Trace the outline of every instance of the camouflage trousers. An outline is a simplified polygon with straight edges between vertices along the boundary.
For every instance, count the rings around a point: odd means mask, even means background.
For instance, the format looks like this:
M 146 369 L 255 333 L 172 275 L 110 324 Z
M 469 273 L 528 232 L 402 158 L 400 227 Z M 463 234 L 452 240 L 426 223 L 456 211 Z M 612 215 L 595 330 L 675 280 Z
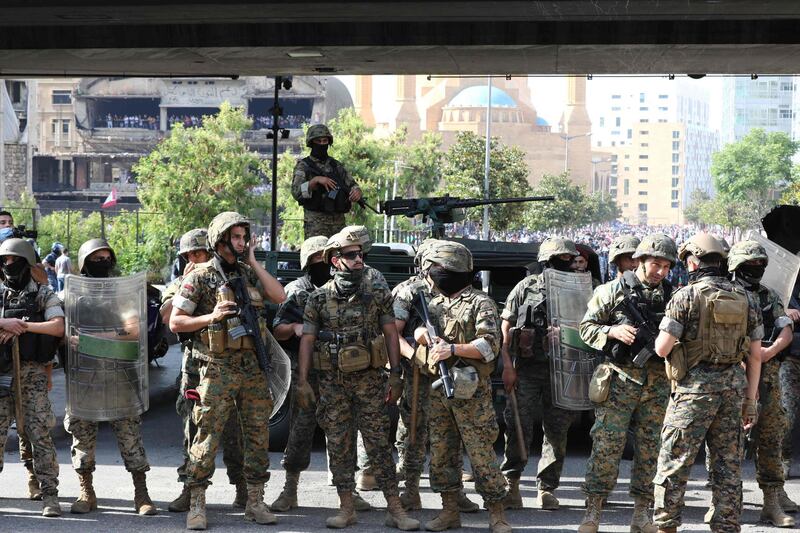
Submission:
M 194 402 L 185 398 L 184 394 L 186 390 L 194 389 L 198 386 L 200 379 L 197 360 L 184 354 L 184 361 L 179 392 L 176 403 L 176 412 L 181 417 L 183 425 L 183 463 L 177 469 L 179 482 L 186 483 L 187 470 L 189 463 L 189 450 L 197 432 L 197 428 L 193 420 L 192 413 L 194 406 Z M 241 427 L 239 422 L 238 411 L 234 409 L 225 424 L 222 435 L 223 459 L 230 484 L 235 484 L 242 479 L 243 457 Z
M 759 415 L 757 423 L 752 431 L 755 447 L 756 478 L 760 488 L 781 486 L 785 484 L 782 459 L 782 445 L 788 426 L 786 414 L 781 403 L 781 386 L 779 378 L 779 372 L 781 364 L 777 358 L 762 364 L 761 379 L 759 386 Z
M 595 407 L 595 422 L 590 433 L 593 441 L 591 455 L 588 461 L 583 490 L 586 495 L 608 496 L 616 484 L 620 463 L 630 427 L 635 437 L 635 447 L 629 492 L 632 497 L 641 497 L 653 501 L 653 478 L 656 472 L 662 427 L 670 393 L 670 384 L 663 370 L 663 363 L 659 360 L 660 373 L 656 368 L 648 372 L 638 368 L 620 367 L 626 375 L 616 372 L 611 383 L 608 399 Z M 643 385 L 634 382 L 631 378 L 641 381 Z
M 787 419 L 787 426 L 785 435 L 783 439 L 783 446 L 782 457 L 786 460 L 793 461 L 793 452 L 792 437 L 800 411 L 800 357 L 794 356 L 787 356 L 781 365 L 780 372 L 780 378 L 782 401 L 783 408 Z
M 291 402 L 289 435 L 282 460 L 282 465 L 285 470 L 291 472 L 303 472 L 309 467 L 314 435 L 317 427 L 316 406 L 305 409 L 301 408 L 295 400 Z M 307 379 L 314 392 L 315 396 L 319 398 L 319 379 L 317 371 L 309 370 Z M 292 372 L 292 395 L 294 395 L 295 387 L 297 380 L 297 370 L 295 367 Z
M 260 369 L 254 351 L 230 351 L 222 358 L 209 362 L 203 360 L 199 365 L 201 383 L 196 387 L 201 400 L 195 404 L 192 415 L 197 429 L 189 454 L 189 465 L 187 469 L 187 485 L 192 486 L 207 486 L 214 471 L 215 458 L 226 424 L 231 416 L 238 410 L 244 452 L 243 465 L 243 477 L 249 483 L 266 483 L 269 478 L 269 419 L 272 411 L 273 403 L 264 375 Z
M 432 393 L 428 425 L 431 450 L 430 471 L 430 484 L 433 491 L 438 493 L 457 491 L 462 489 L 461 481 L 463 461 L 461 450 L 462 442 L 470 460 L 475 481 L 476 490 L 487 503 L 495 502 L 503 499 L 507 492 L 507 484 L 498 466 L 493 446 L 499 432 L 493 405 L 490 378 L 482 378 L 473 397 L 469 399 L 446 399 L 441 390 Z
M 338 492 L 355 490 L 354 472 L 356 464 L 354 460 L 356 429 L 361 432 L 370 463 L 370 467 L 379 487 L 387 497 L 398 495 L 398 487 L 389 438 L 390 424 L 388 409 L 385 403 L 386 377 L 381 369 L 370 369 L 345 374 L 338 372 L 321 372 L 319 380 L 319 400 L 316 414 L 318 423 L 326 433 L 329 466 Z
M 76 472 L 93 472 L 96 466 L 95 455 L 99 422 L 74 418 L 67 414 L 64 420 L 64 426 L 66 430 L 73 438 L 71 453 L 73 467 Z M 109 423 L 116 438 L 121 455 L 127 471 L 132 472 L 144 472 L 150 469 L 146 456 L 140 430 L 141 418 L 137 416 L 111 421 Z
M 331 214 L 304 209 L 304 240 L 314 236 L 324 236 L 329 237 L 342 230 L 346 225 L 344 213 L 335 213 Z
M 660 528 L 677 527 L 681 525 L 681 513 L 684 502 L 684 495 L 691 468 L 704 438 L 708 442 L 713 473 L 712 482 L 712 499 L 715 511 L 711 521 L 711 530 L 719 532 L 740 532 L 739 520 L 742 507 L 741 460 L 742 439 L 741 412 L 743 397 L 739 390 L 730 389 L 721 392 L 699 393 L 673 393 L 670 399 L 662 430 L 657 472 L 654 481 L 655 508 L 654 523 Z
M 403 360 L 406 376 L 403 394 L 399 404 L 399 417 L 396 435 L 396 447 L 398 451 L 398 462 L 401 466 L 407 480 L 419 478 L 423 471 L 425 463 L 428 438 L 428 420 L 431 403 L 431 388 L 432 378 L 423 372 L 419 373 L 417 416 L 415 434 L 415 444 L 411 444 L 410 439 L 412 423 L 411 418 L 414 390 L 413 392 L 412 366 Z
M 541 418 L 544 434 L 541 457 L 538 464 L 537 485 L 540 490 L 552 491 L 558 487 L 565 457 L 568 431 L 575 418 L 575 412 L 554 407 L 551 397 L 550 372 L 548 363 L 534 363 L 522 362 L 517 368 L 518 379 L 516 393 L 520 419 L 523 431 L 525 445 L 529 449 L 532 441 L 534 424 L 538 414 Z M 506 440 L 504 460 L 501 467 L 504 474 L 510 479 L 519 479 L 527 463 L 521 459 L 517 442 L 516 429 L 510 401 L 507 401 L 504 413 L 506 428 L 505 432 Z
M 22 385 L 21 390 L 25 434 L 32 450 L 32 465 L 44 495 L 57 495 L 59 468 L 56 451 L 50 432 L 55 423 L 55 418 L 48 395 L 47 386 L 47 376 L 44 365 L 40 363 L 23 361 L 20 368 Z M 0 450 L 4 450 L 10 425 L 15 418 L 15 407 L 14 396 L 17 384 L 15 382 L 11 395 L 0 399 Z M 0 472 L 3 467 L 3 459 L 0 455 Z

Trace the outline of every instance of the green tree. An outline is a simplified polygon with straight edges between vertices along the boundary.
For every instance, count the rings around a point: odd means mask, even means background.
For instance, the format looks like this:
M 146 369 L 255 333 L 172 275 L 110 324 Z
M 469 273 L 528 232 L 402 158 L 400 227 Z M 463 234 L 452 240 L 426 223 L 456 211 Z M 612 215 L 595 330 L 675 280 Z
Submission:
M 555 228 L 574 227 L 592 223 L 606 222 L 616 219 L 620 213 L 615 201 L 610 196 L 603 198 L 598 194 L 587 195 L 584 188 L 573 183 L 570 179 L 568 173 L 564 173 L 557 175 L 544 175 L 534 190 L 534 194 L 538 196 L 555 196 L 555 201 L 531 203 L 525 213 L 526 224 L 530 229 L 543 230 Z
M 457 134 L 455 142 L 445 154 L 441 172 L 443 185 L 443 192 L 456 197 L 480 199 L 484 197 L 485 138 L 470 132 L 462 132 Z M 529 195 L 531 191 L 527 180 L 528 170 L 521 148 L 505 146 L 496 137 L 490 140 L 490 171 L 489 198 L 517 197 Z M 501 231 L 517 228 L 523 223 L 525 210 L 515 204 L 490 206 L 490 225 L 492 230 Z M 481 220 L 482 208 L 467 209 L 466 218 L 474 221 Z

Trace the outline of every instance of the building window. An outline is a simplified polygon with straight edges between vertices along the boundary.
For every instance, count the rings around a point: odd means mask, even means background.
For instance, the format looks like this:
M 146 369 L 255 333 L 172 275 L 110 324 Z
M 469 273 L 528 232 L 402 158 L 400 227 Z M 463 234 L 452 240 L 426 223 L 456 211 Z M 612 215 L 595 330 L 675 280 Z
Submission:
M 629 195 L 629 181 L 630 180 L 626 179 L 624 181 L 624 195 Z
M 792 82 L 781 82 L 780 89 L 782 91 L 792 91 L 793 89 Z
M 648 194 L 648 192 L 646 191 L 639 191 L 638 194 L 640 196 L 647 196 Z
M 672 168 L 672 175 L 675 176 L 680 174 L 680 167 L 677 165 L 673 165 Z
M 659 94 L 658 98 L 661 99 L 668 99 L 668 95 L 666 94 Z
M 679 191 L 677 190 L 672 190 L 671 193 L 671 198 L 674 202 L 674 200 L 678 200 L 679 196 Z
M 675 188 L 679 186 L 679 178 L 672 178 L 672 182 L 671 185 L 674 189 Z
M 668 110 L 668 108 L 666 107 L 659 107 L 658 110 L 662 112 L 667 112 Z
M 59 120 L 52 120 L 51 123 L 51 135 L 54 136 L 57 134 L 58 130 Z
M 649 159 L 649 156 L 646 154 L 640 154 L 639 157 L 639 159 Z
M 621 99 L 621 95 L 615 94 L 610 97 L 615 100 Z
M 632 138 L 632 129 L 628 129 L 627 132 L 627 138 L 630 139 Z
M 675 151 L 679 151 L 680 149 L 680 141 L 673 141 L 672 144 L 672 150 Z
M 643 112 L 647 112 L 649 110 L 648 107 L 641 107 L 640 106 L 639 111 Z
M 649 135 L 649 131 L 647 130 L 640 130 L 639 133 L 641 135 Z
M 647 184 L 649 180 L 647 179 L 640 179 L 639 178 L 638 183 L 643 184 Z
M 52 105 L 67 105 L 71 104 L 71 90 L 52 90 Z
M 679 202 L 671 202 L 671 208 L 677 209 L 678 207 L 679 209 Z
M 638 203 L 638 210 L 641 212 L 647 212 L 648 208 L 648 204 L 644 203 L 640 203 L 639 205 Z
M 779 112 L 779 117 L 782 119 L 791 119 L 792 117 L 792 111 L 789 109 L 780 109 Z
M 600 127 L 604 127 L 604 117 L 600 117 L 599 121 L 599 125 Z
M 649 143 L 640 143 L 640 147 L 644 148 L 649 147 Z
M 678 130 L 673 130 L 672 134 L 672 138 L 675 139 L 681 138 L 680 137 L 680 131 Z
M 672 156 L 672 162 L 675 163 L 679 163 L 680 161 L 680 154 L 676 153 L 673 153 Z
M 645 93 L 640 93 L 639 97 L 639 101 L 640 103 L 644 103 L 645 101 Z
M 629 171 L 629 167 L 625 166 L 624 169 L 624 171 Z
M 615 123 L 616 127 L 620 127 L 621 125 L 621 117 L 616 117 L 615 119 Z
M 638 167 L 638 170 L 641 172 L 645 172 L 649 171 L 649 167 Z
M 624 159 L 629 159 L 630 155 L 629 154 L 625 154 L 624 157 Z
M 63 135 L 68 135 L 70 130 L 70 120 L 62 120 L 61 129 Z

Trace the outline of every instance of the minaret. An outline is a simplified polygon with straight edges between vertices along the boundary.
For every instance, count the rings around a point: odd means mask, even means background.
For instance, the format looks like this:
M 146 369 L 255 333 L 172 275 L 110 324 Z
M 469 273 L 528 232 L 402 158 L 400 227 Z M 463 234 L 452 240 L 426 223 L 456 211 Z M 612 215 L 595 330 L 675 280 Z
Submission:
M 375 127 L 375 119 L 372 107 L 373 103 L 372 98 L 372 75 L 356 75 L 355 96 L 355 111 L 363 120 L 368 127 Z
M 568 78 L 567 95 L 567 103 L 561 121 L 561 133 L 564 143 L 569 143 L 565 148 L 566 165 L 573 183 L 587 187 L 591 182 L 591 122 L 586 107 L 586 76 L 573 76 Z
M 395 105 L 396 111 L 394 119 L 394 129 L 405 124 L 408 134 L 408 140 L 417 140 L 420 136 L 420 117 L 417 106 L 416 99 L 416 75 L 397 75 L 397 81 L 396 103 Z

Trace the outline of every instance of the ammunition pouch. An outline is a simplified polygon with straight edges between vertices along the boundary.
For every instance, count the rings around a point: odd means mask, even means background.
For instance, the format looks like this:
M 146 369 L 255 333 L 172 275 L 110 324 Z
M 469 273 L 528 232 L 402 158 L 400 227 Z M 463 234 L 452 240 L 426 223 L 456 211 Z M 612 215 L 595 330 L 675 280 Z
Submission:
M 522 327 L 511 327 L 511 342 L 510 351 L 520 358 L 526 359 L 535 357 L 536 354 L 534 344 L 538 337 L 535 329 Z
M 224 353 L 227 347 L 228 334 L 226 329 L 222 323 L 212 323 L 207 328 L 207 329 L 201 332 L 201 340 L 208 348 L 210 353 L 215 354 L 220 354 Z
M 371 368 L 385 368 L 389 362 L 387 349 L 384 335 L 380 334 L 369 342 L 369 346 L 371 355 Z
M 670 354 L 665 360 L 665 367 L 667 378 L 671 381 L 679 381 L 684 378 L 688 370 L 699 363 L 699 359 L 690 363 L 685 343 L 679 341 L 675 343 Z
M 370 367 L 372 360 L 372 354 L 365 344 L 361 342 L 354 342 L 344 346 L 339 350 L 338 357 L 338 369 L 343 373 L 350 373 L 364 370 Z
M 474 396 L 480 381 L 479 373 L 474 366 L 469 365 L 465 366 L 455 366 L 450 371 L 453 378 L 454 388 L 454 398 L 466 400 L 470 399 Z
M 595 369 L 591 377 L 589 384 L 589 390 L 588 394 L 589 400 L 596 404 L 604 403 L 608 398 L 610 391 L 611 384 L 614 374 L 614 369 L 609 363 L 600 363 Z

